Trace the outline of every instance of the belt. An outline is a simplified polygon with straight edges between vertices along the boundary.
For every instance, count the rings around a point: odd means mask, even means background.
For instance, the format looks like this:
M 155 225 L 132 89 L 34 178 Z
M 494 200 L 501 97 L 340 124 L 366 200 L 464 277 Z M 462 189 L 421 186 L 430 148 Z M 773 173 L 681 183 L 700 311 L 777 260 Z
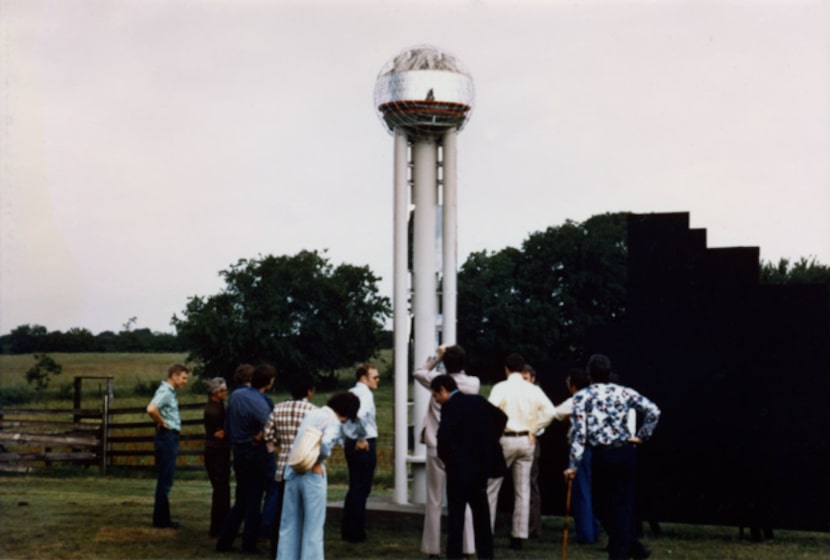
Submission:
M 171 432 L 176 434 L 180 434 L 178 430 L 172 430 L 162 426 L 158 426 L 160 427 L 157 427 L 157 430 L 161 432 Z
M 503 435 L 506 437 L 514 437 L 527 436 L 529 435 L 529 431 L 518 431 L 520 432 L 512 431 L 505 431 Z

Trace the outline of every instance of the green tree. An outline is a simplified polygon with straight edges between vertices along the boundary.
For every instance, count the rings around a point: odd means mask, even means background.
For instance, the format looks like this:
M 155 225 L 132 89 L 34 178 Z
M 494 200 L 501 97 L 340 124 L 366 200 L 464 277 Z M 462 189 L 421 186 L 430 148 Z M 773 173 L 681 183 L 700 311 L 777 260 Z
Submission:
M 473 253 L 462 266 L 459 275 L 459 341 L 468 351 L 473 361 L 500 364 L 504 354 L 518 350 L 531 362 L 583 359 L 585 336 L 591 327 L 608 324 L 622 318 L 625 311 L 627 264 L 627 213 L 596 215 L 581 223 L 568 220 L 563 225 L 530 234 L 520 249 L 510 248 L 491 254 L 485 252 Z
M 803 257 L 792 263 L 787 259 L 781 258 L 776 265 L 769 261 L 762 261 L 760 269 L 760 280 L 762 284 L 819 284 L 830 285 L 830 266 L 823 265 L 817 262 L 815 258 L 810 259 Z
M 59 375 L 62 371 L 62 366 L 52 358 L 46 354 L 35 354 L 33 357 L 36 362 L 25 374 L 26 382 L 34 386 L 37 391 L 42 391 L 46 389 L 54 375 Z
M 40 350 L 44 343 L 48 334 L 46 327 L 39 325 L 33 325 L 25 324 L 17 327 L 11 331 L 8 337 L 8 346 L 11 354 L 26 354 L 36 352 Z
M 830 266 L 821 264 L 814 258 L 801 257 L 792 264 L 790 260 L 781 258 L 776 265 L 770 261 L 761 261 L 760 272 L 760 284 L 817 284 L 827 286 L 830 295 Z
M 271 362 L 285 375 L 305 370 L 322 377 L 332 377 L 337 368 L 348 367 L 373 355 L 378 348 L 384 320 L 390 315 L 390 300 L 379 296 L 376 284 L 379 279 L 368 268 L 344 264 L 334 267 L 317 251 L 302 251 L 294 256 L 269 256 L 241 261 L 220 273 L 227 285 L 222 292 L 210 297 L 191 297 L 181 317 L 175 315 L 172 320 L 180 340 L 190 351 L 190 359 L 201 363 L 204 375 L 230 375 L 239 363 Z

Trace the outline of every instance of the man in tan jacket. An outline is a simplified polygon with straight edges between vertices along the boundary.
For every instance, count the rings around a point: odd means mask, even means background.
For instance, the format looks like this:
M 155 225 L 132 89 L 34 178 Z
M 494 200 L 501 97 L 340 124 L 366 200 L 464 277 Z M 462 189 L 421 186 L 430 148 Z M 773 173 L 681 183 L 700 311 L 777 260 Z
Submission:
M 446 476 L 444 466 L 438 457 L 437 448 L 437 433 L 441 416 L 441 405 L 433 399 L 430 400 L 421 437 L 427 448 L 427 453 L 425 469 L 426 473 L 427 491 L 422 539 L 422 551 L 432 558 L 441 556 L 441 518 Z M 480 387 L 480 379 L 465 374 L 466 354 L 461 346 L 439 346 L 436 356 L 428 358 L 426 362 L 414 372 L 415 379 L 429 391 L 432 379 L 443 373 L 435 368 L 442 362 L 447 374 L 454 379 L 459 391 L 468 394 L 477 394 Z M 463 553 L 469 555 L 474 554 L 475 550 L 472 516 L 468 507 L 465 517 L 463 537 Z

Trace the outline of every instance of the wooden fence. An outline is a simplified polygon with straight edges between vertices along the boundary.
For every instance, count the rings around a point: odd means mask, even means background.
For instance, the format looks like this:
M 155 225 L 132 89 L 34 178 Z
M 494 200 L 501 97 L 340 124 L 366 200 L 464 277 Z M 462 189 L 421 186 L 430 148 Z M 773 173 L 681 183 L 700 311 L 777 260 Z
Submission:
M 152 470 L 154 466 L 154 423 L 149 420 L 144 407 L 109 409 L 110 397 L 106 394 L 101 409 L 68 408 L 64 409 L 0 409 L 0 470 L 6 471 L 29 472 L 38 466 L 48 467 L 58 462 L 99 467 L 103 474 L 112 468 L 142 470 Z M 177 469 L 198 470 L 203 469 L 203 447 L 204 435 L 202 416 L 204 404 L 187 404 L 179 406 L 182 417 L 182 431 Z

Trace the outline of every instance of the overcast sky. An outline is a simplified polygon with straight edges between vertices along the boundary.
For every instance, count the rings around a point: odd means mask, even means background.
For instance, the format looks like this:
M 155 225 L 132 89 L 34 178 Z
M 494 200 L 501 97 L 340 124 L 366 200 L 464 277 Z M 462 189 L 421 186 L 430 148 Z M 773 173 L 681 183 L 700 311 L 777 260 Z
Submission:
M 473 251 L 517 246 L 532 232 L 609 211 L 690 211 L 692 226 L 708 229 L 709 247 L 760 246 L 762 259 L 812 257 L 830 265 L 830 1 L 489 1 L 474 2 L 179 0 L 1 0 L 0 127 L 0 333 L 29 322 L 53 329 L 119 330 L 134 315 L 138 326 L 171 332 L 170 317 L 184 309 L 189 296 L 218 294 L 223 285 L 217 273 L 242 258 L 327 249 L 331 262 L 367 265 L 380 277 L 382 294 L 392 296 L 392 140 L 375 114 L 372 89 L 381 66 L 406 47 L 428 43 L 456 55 L 472 74 L 477 96 L 471 120 L 459 136 L 459 263 Z

